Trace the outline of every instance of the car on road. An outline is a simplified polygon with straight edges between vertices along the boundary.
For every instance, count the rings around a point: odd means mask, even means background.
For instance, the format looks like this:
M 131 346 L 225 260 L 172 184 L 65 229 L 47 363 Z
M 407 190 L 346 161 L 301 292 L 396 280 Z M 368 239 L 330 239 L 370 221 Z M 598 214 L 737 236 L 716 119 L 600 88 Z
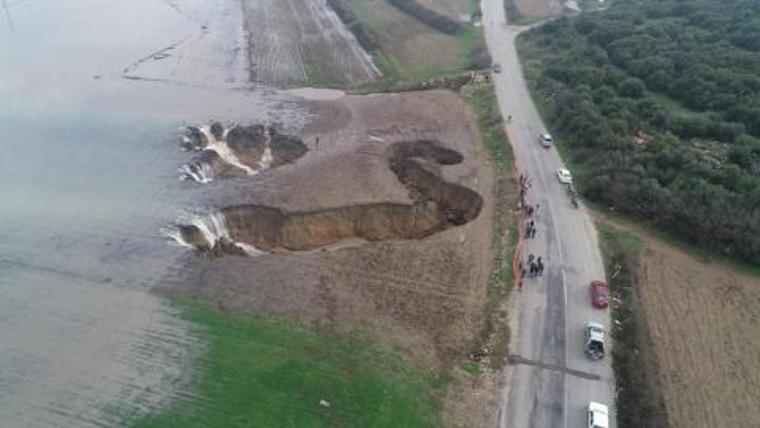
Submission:
M 561 168 L 557 169 L 557 174 L 559 182 L 565 184 L 571 184 L 572 182 L 572 177 L 570 173 L 567 169 Z
M 600 309 L 606 309 L 609 304 L 609 288 L 607 283 L 603 281 L 595 280 L 590 282 L 590 290 L 591 302 L 594 307 Z
M 608 408 L 606 405 L 597 402 L 591 401 L 587 408 L 587 428 L 608 428 L 609 419 Z
M 605 331 L 603 325 L 597 322 L 589 321 L 586 326 L 585 331 L 584 329 L 585 352 L 590 359 L 595 360 L 601 360 L 605 355 Z
M 538 138 L 540 144 L 545 148 L 550 148 L 553 143 L 553 139 L 551 135 L 547 133 L 543 133 L 545 134 L 540 134 Z
M 500 64 L 498 63 L 493 63 L 492 67 L 492 71 L 495 73 L 500 73 L 502 70 L 502 68 Z

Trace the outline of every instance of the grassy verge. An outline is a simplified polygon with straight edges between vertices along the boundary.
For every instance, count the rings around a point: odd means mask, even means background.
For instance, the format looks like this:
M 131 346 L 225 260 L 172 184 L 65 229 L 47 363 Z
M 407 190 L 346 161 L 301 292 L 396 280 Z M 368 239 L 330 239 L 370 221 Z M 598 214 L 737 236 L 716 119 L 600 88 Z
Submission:
M 483 342 L 491 342 L 492 352 L 491 361 L 494 368 L 499 369 L 505 363 L 508 350 L 509 333 L 504 314 L 497 313 L 501 302 L 505 299 L 512 287 L 513 274 L 512 261 L 517 242 L 517 219 L 512 209 L 517 203 L 516 188 L 512 174 L 513 162 L 513 155 L 503 128 L 503 121 L 492 85 L 482 85 L 464 88 L 464 95 L 472 106 L 477 118 L 482 141 L 488 151 L 497 171 L 497 179 L 495 193 L 495 217 L 493 234 L 494 262 L 489 282 L 489 296 L 486 311 L 489 316 L 481 336 Z
M 613 299 L 611 308 L 613 322 L 612 335 L 615 345 L 612 356 L 616 383 L 616 405 L 618 426 L 622 428 L 633 427 L 651 427 L 668 425 L 660 386 L 656 381 L 657 377 L 651 345 L 651 340 L 639 300 L 637 296 L 639 256 L 643 250 L 643 243 L 639 238 L 632 234 L 618 230 L 608 224 L 597 222 L 597 227 Z
M 221 312 L 203 304 L 181 303 L 187 306 L 184 316 L 204 330 L 202 335 L 209 345 L 208 353 L 197 362 L 198 377 L 192 393 L 161 414 L 151 416 L 136 423 L 137 428 L 206 427 L 358 427 L 441 426 L 438 419 L 439 407 L 432 392 L 441 384 L 440 378 L 426 370 L 416 368 L 377 346 L 369 339 L 360 335 L 337 337 L 326 335 L 282 321 L 270 320 L 255 316 Z
M 424 24 L 413 17 L 397 9 L 383 1 L 363 0 L 349 0 L 348 4 L 357 20 L 372 33 L 374 40 L 380 48 L 373 52 L 373 60 L 384 75 L 382 81 L 368 84 L 372 86 L 389 87 L 459 74 L 469 70 L 487 68 L 490 63 L 481 28 L 469 24 L 455 34 L 446 34 Z
M 686 253 L 699 258 L 707 263 L 715 262 L 723 264 L 732 268 L 740 272 L 760 278 L 760 265 L 754 264 L 724 255 L 714 251 L 685 241 L 673 233 L 664 230 L 656 227 L 653 223 L 636 219 L 627 214 L 609 210 L 605 207 L 600 205 L 588 203 L 592 208 L 596 210 L 599 216 L 610 222 L 626 227 L 634 227 L 645 233 L 662 241 Z
M 533 23 L 538 22 L 541 18 L 535 18 L 524 16 L 519 10 L 516 4 L 515 0 L 504 0 L 503 2 L 508 23 L 512 25 L 529 25 Z

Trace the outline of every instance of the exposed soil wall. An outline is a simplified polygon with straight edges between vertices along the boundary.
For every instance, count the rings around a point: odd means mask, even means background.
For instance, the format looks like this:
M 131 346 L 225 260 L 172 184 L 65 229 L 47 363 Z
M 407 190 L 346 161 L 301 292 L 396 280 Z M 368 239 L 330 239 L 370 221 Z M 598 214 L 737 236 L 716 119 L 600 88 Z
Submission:
M 182 167 L 183 177 L 206 183 L 219 176 L 241 176 L 254 174 L 293 162 L 305 155 L 308 150 L 302 140 L 296 137 L 282 134 L 273 126 L 256 125 L 246 126 L 235 126 L 227 130 L 220 123 L 216 122 L 207 128 L 189 127 L 183 141 L 183 147 L 187 150 L 200 151 L 193 161 Z
M 243 205 L 228 207 L 221 210 L 226 220 L 229 236 L 212 243 L 205 238 L 196 225 L 180 225 L 180 232 L 185 241 L 195 246 L 203 253 L 215 255 L 243 253 L 231 241 L 252 245 L 258 250 L 271 252 L 311 250 L 352 238 L 374 241 L 423 238 L 451 227 L 465 224 L 477 217 L 483 207 L 483 198 L 476 192 L 458 184 L 445 182 L 435 170 L 436 167 L 461 163 L 464 156 L 453 150 L 444 148 L 429 140 L 399 142 L 390 147 L 389 167 L 409 192 L 413 204 L 385 203 L 360 204 L 306 212 L 289 212 L 276 208 L 259 205 Z M 260 139 L 255 127 L 240 133 L 240 141 L 251 142 L 254 146 Z M 241 149 L 239 145 L 230 142 L 231 146 Z M 253 133 L 246 136 L 245 132 Z
M 182 255 L 182 277 L 166 286 L 179 295 L 206 298 L 222 308 L 287 318 L 329 331 L 365 330 L 418 363 L 436 369 L 461 363 L 472 350 L 483 327 L 483 308 L 488 296 L 488 280 L 492 263 L 493 200 L 494 174 L 469 108 L 454 91 L 436 90 L 394 94 L 375 94 L 308 103 L 313 119 L 298 133 L 310 150 L 296 162 L 248 179 L 220 181 L 203 194 L 202 204 L 224 208 L 206 224 L 180 220 L 182 224 L 196 226 L 179 228 L 183 241 L 203 242 L 209 234 L 218 237 L 214 252 L 226 256 L 200 259 L 193 253 Z M 225 255 L 252 250 L 236 242 L 243 228 L 232 223 L 253 221 L 247 214 L 254 212 L 262 218 L 262 241 L 318 248 L 312 251 L 270 250 L 251 258 Z M 356 234 L 392 238 L 362 242 L 353 237 L 324 247 L 321 243 Z M 434 146 L 450 150 L 432 150 L 431 154 L 419 154 L 425 145 L 419 141 L 431 141 Z M 397 159 L 412 159 L 413 163 L 398 162 L 394 172 L 394 155 L 401 153 Z M 243 219 L 234 219 L 238 207 L 245 207 Z M 398 238 L 394 236 L 420 236 L 431 233 L 423 239 Z M 437 186 L 424 186 L 429 175 Z M 444 195 L 449 192 L 460 193 L 455 199 Z

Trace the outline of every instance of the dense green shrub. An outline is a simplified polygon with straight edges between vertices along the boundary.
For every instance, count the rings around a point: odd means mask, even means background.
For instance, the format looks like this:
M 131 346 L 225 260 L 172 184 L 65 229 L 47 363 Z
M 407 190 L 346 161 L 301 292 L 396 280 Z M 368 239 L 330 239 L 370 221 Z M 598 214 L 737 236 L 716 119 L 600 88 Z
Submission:
M 582 166 L 578 179 L 582 191 L 593 200 L 642 217 L 697 244 L 756 263 L 760 262 L 760 87 L 760 2 L 753 0 L 716 1 L 647 0 L 636 2 L 614 2 L 607 11 L 570 18 L 561 18 L 534 29 L 526 35 L 522 54 L 541 61 L 540 71 L 531 81 L 536 93 L 548 103 L 549 121 L 557 128 L 561 144 L 567 144 L 575 161 Z

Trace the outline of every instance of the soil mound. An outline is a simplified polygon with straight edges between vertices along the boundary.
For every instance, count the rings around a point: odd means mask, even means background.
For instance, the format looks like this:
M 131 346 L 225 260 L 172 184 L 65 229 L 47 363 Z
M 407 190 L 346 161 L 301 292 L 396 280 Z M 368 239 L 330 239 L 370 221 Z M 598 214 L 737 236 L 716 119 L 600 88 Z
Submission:
M 386 203 L 361 204 L 304 212 L 287 212 L 276 208 L 259 205 L 244 205 L 228 207 L 221 210 L 227 229 L 224 235 L 230 237 L 212 242 L 194 225 L 178 226 L 183 242 L 194 246 L 204 253 L 213 255 L 242 253 L 232 242 L 246 244 L 258 250 L 271 252 L 311 250 L 352 238 L 374 241 L 423 238 L 451 227 L 466 224 L 477 217 L 483 207 L 483 199 L 478 193 L 463 186 L 445 181 L 435 170 L 441 166 L 458 164 L 463 161 L 462 155 L 456 151 L 444 148 L 430 140 L 396 143 L 391 148 L 389 167 L 409 192 L 412 204 Z M 244 140 L 256 145 L 255 139 L 249 137 Z

